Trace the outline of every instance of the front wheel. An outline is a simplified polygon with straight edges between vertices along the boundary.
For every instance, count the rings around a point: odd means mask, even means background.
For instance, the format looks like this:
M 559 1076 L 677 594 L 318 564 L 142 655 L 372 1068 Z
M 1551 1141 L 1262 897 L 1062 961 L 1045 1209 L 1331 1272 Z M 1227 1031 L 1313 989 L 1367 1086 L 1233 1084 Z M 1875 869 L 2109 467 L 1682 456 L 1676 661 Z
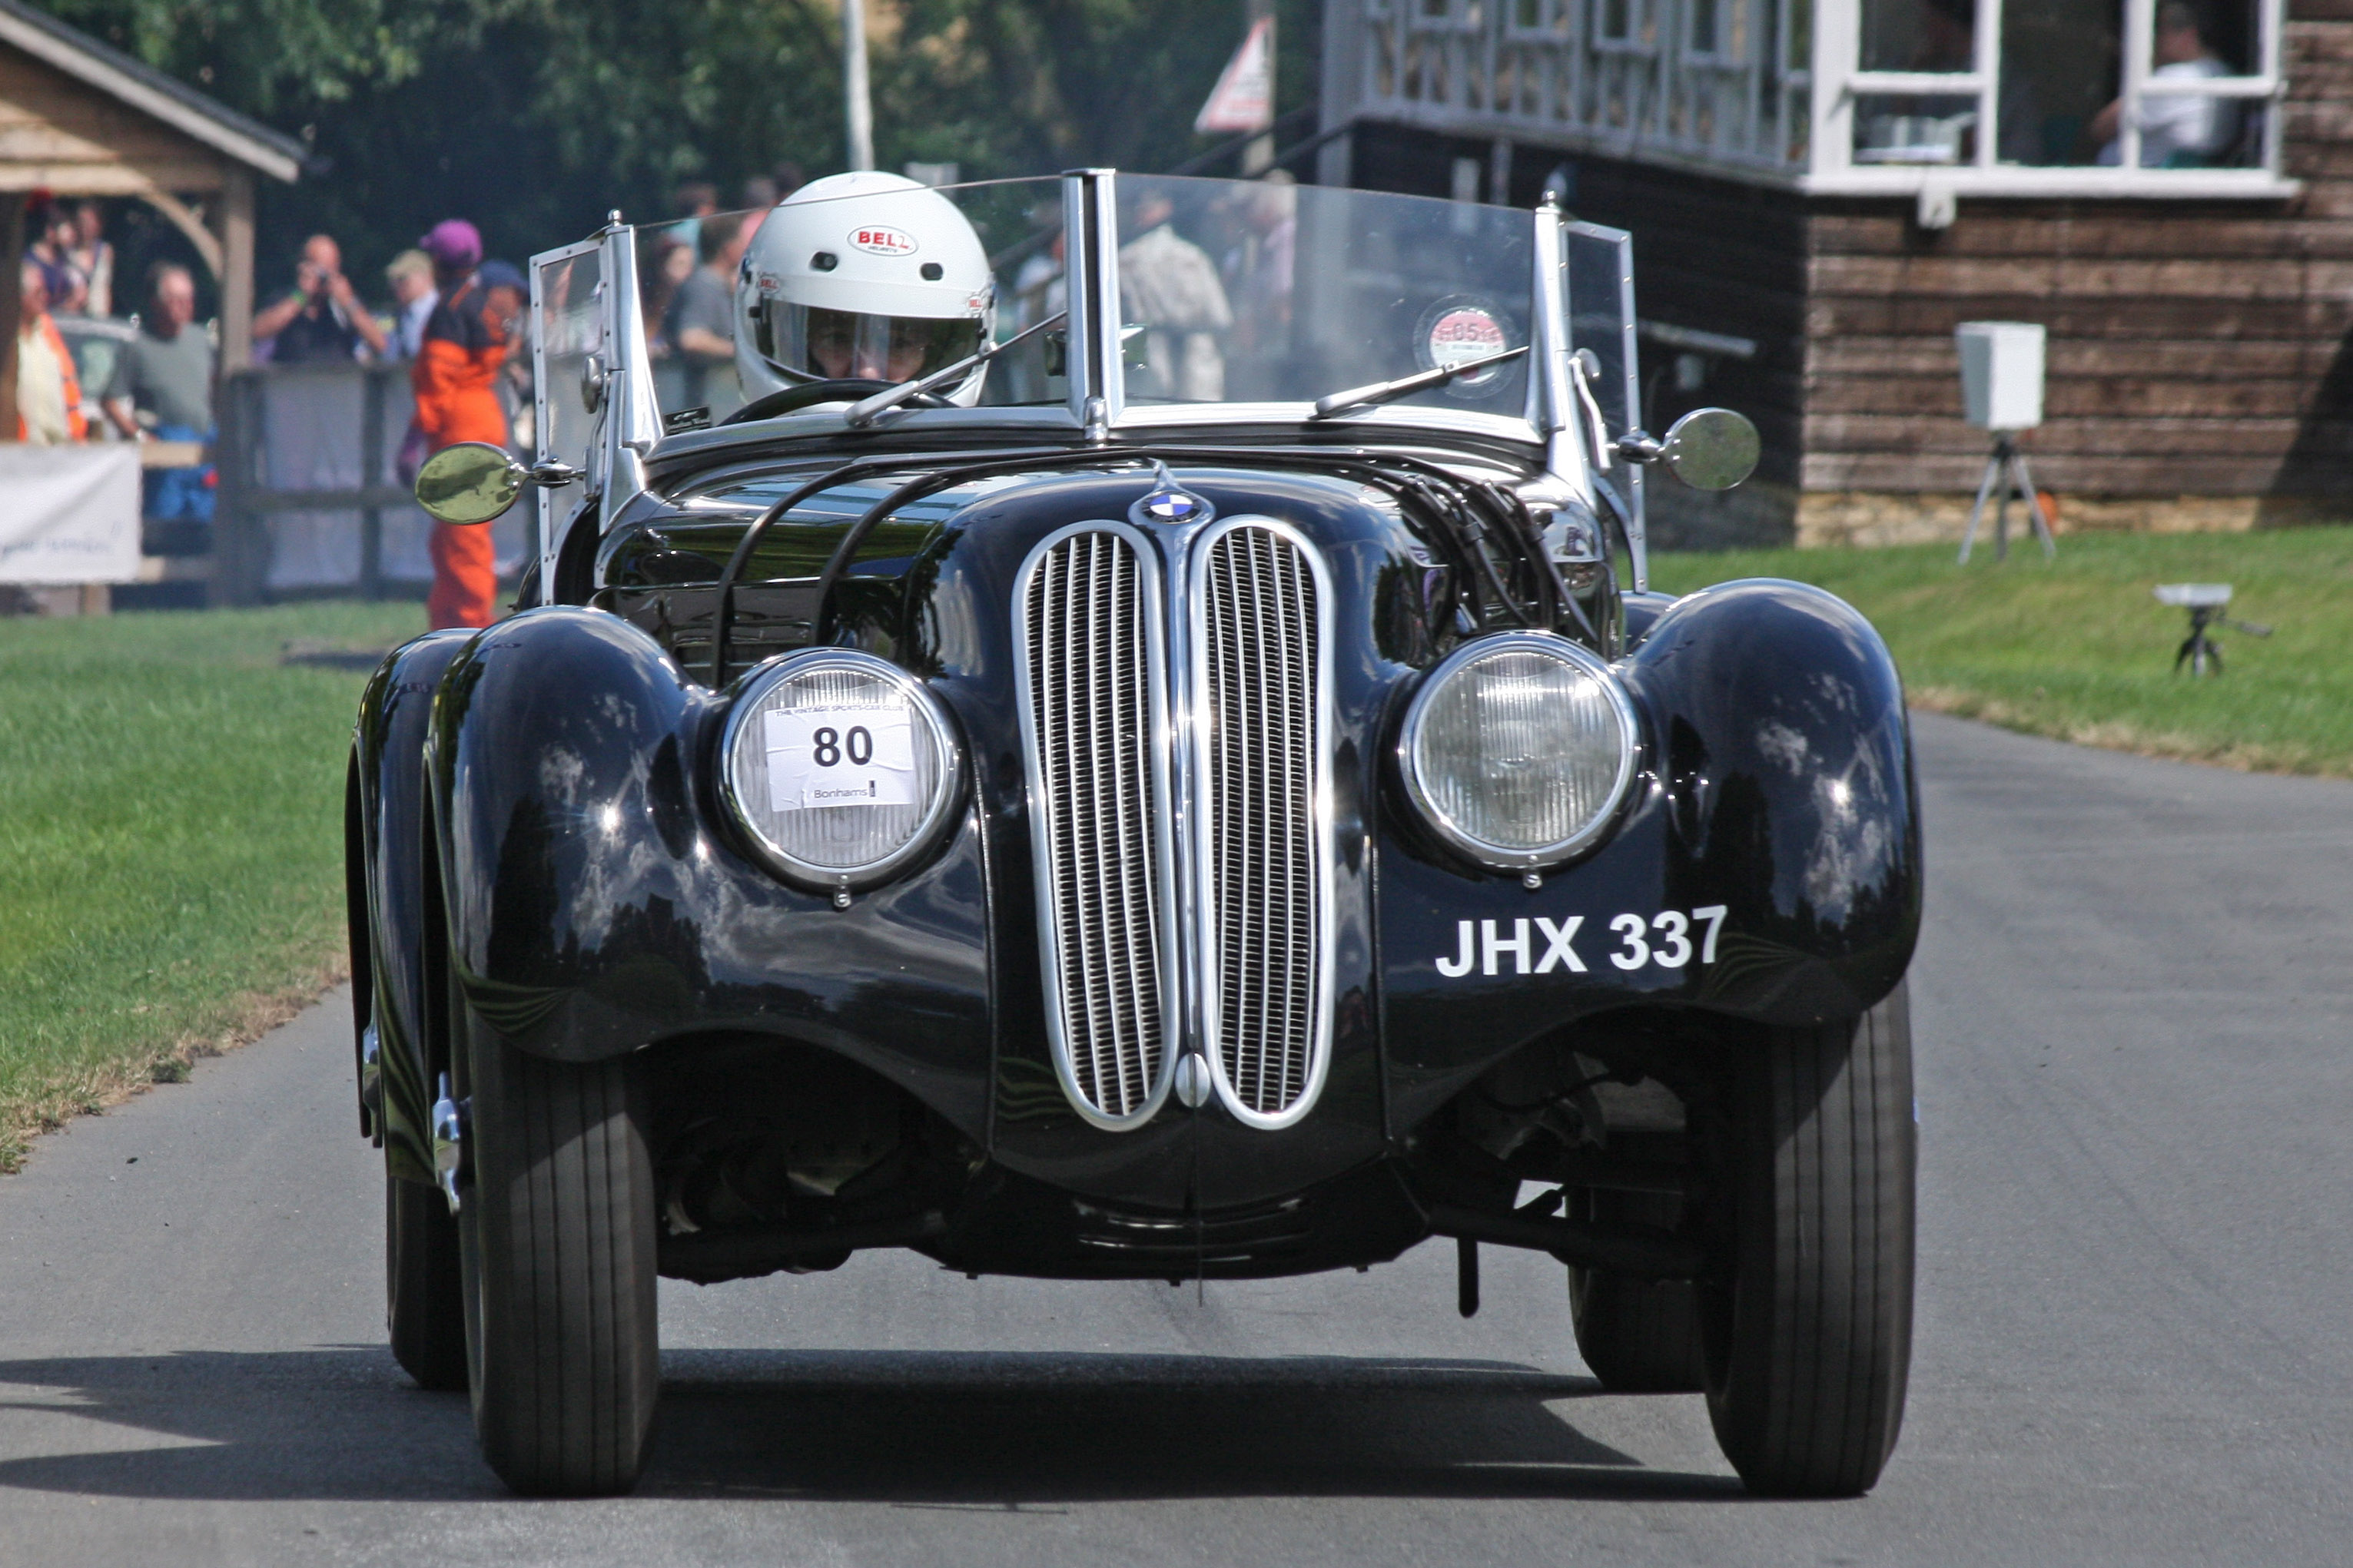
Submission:
M 1767 1043 L 1734 1056 L 1715 1134 L 1715 1180 L 1728 1200 L 1716 1223 L 1717 1278 L 1701 1289 L 1709 1411 L 1720 1446 L 1750 1490 L 1779 1496 L 1852 1496 L 1870 1489 L 1894 1446 L 1905 1401 L 1913 1310 L 1916 1141 L 1907 991 L 1903 985 L 1858 1020 L 1774 1033 Z
M 401 1180 L 386 1173 L 386 1243 L 387 1323 L 391 1347 L 397 1361 L 423 1390 L 441 1392 L 463 1391 L 469 1387 L 457 1223 L 442 1193 L 434 1186 Z
M 1571 1268 L 1568 1272 L 1572 1321 L 1579 1353 L 1598 1381 L 1611 1393 L 1696 1393 L 1704 1387 L 1695 1286 L 1687 1281 L 1652 1281 L 1599 1268 Z M 1641 1223 L 1671 1232 L 1677 1227 L 1684 1200 L 1672 1194 L 1592 1190 L 1580 1196 L 1578 1217 L 1603 1226 Z
M 628 1491 L 640 1471 L 659 1387 L 653 1179 L 639 1072 L 634 1058 L 573 1065 L 528 1056 L 477 1029 L 467 1052 L 470 1182 L 459 1216 L 466 1271 L 466 1326 L 476 1428 L 487 1460 L 512 1489 L 525 1495 L 598 1495 Z

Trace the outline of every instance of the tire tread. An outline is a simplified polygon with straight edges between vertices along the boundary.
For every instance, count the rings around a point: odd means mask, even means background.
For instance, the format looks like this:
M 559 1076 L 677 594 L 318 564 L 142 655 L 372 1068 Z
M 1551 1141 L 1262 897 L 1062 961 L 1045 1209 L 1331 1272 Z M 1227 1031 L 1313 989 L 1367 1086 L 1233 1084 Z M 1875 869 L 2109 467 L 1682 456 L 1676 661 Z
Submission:
M 1915 1167 L 1907 995 L 1902 987 L 1856 1022 L 1780 1031 L 1740 1084 L 1749 1105 L 1734 1107 L 1732 1174 L 1746 1189 L 1735 1269 L 1742 1276 L 1729 1316 L 1730 1342 L 1710 1390 L 1710 1411 L 1725 1452 L 1752 1489 L 1782 1495 L 1854 1496 L 1873 1485 L 1900 1433 L 1910 1354 Z
M 423 1389 L 435 1392 L 464 1392 L 468 1386 L 463 1300 L 456 1222 L 438 1189 L 386 1174 L 386 1221 L 387 1336 L 396 1361 Z
M 477 1063 L 492 1051 L 501 1058 L 492 1072 L 477 1076 L 475 1121 L 480 1157 L 483 1367 L 477 1421 L 487 1458 L 512 1488 L 533 1495 L 589 1495 L 627 1490 L 640 1469 L 659 1385 L 650 1163 L 642 1136 L 635 1063 L 627 1058 L 594 1064 L 560 1064 L 491 1044 L 477 1047 Z

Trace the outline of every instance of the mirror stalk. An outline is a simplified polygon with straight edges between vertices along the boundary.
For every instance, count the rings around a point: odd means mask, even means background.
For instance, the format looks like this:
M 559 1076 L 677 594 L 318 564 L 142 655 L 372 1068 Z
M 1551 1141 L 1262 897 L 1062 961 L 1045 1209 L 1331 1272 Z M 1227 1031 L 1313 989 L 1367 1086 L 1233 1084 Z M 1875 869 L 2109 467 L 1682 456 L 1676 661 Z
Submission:
M 1665 451 L 1663 444 L 1645 431 L 1636 428 L 1619 437 L 1613 445 L 1613 450 L 1620 458 L 1630 464 L 1646 465 L 1661 460 Z

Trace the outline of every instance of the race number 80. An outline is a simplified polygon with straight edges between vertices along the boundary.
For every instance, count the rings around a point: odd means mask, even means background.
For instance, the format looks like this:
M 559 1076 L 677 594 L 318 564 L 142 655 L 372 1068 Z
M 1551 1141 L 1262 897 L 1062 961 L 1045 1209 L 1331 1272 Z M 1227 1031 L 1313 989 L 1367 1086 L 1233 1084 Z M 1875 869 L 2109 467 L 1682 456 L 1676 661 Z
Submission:
M 813 762 L 819 767 L 838 766 L 847 754 L 848 761 L 854 766 L 864 767 L 872 762 L 874 746 L 871 731 L 864 726 L 851 726 L 845 736 L 831 727 L 818 727 L 811 736 Z
M 768 710 L 762 715 L 770 809 L 779 812 L 861 806 L 902 806 L 914 804 L 917 796 L 913 713 L 904 707 L 836 708 Z

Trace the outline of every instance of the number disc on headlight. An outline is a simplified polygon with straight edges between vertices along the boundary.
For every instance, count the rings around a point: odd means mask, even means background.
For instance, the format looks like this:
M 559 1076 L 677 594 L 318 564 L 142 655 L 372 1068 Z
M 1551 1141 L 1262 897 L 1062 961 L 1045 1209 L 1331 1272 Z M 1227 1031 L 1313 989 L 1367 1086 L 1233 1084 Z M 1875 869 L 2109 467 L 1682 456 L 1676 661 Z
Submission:
M 722 748 L 725 794 L 761 857 L 789 879 L 828 888 L 870 884 L 888 876 L 923 850 L 951 804 L 958 763 L 954 742 L 937 702 L 912 676 L 879 658 L 852 650 L 826 649 L 789 658 L 753 679 L 729 715 Z

